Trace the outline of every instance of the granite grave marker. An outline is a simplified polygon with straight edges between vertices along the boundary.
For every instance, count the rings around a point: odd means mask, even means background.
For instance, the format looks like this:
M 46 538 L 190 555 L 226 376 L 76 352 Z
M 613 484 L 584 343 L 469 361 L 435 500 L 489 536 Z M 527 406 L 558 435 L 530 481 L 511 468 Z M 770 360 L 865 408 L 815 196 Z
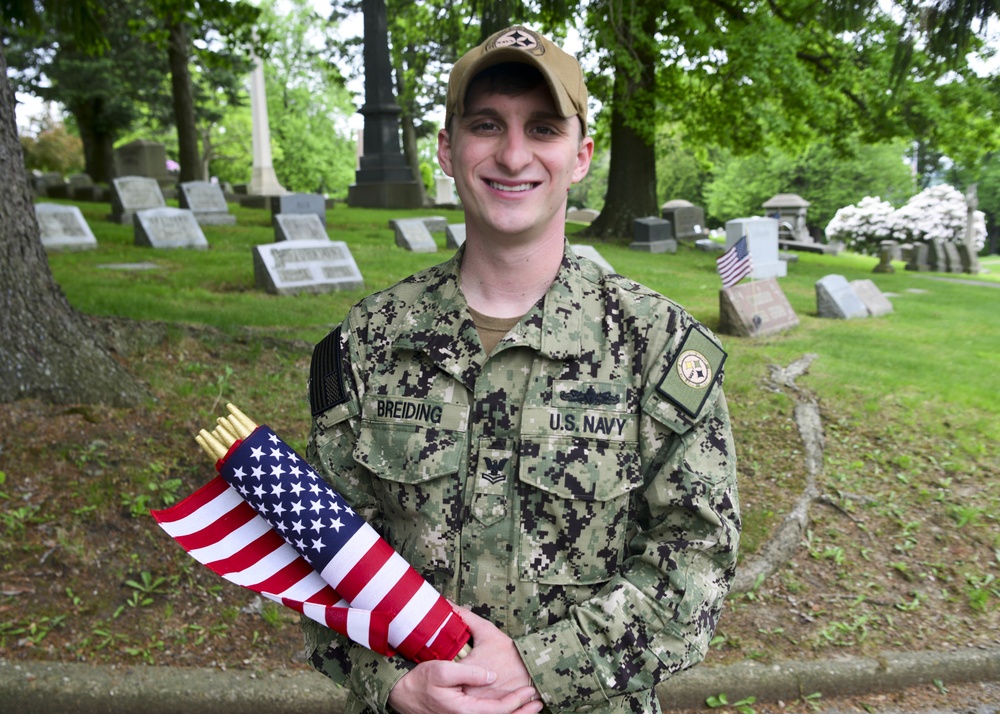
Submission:
M 218 184 L 207 181 L 192 181 L 179 184 L 179 193 L 178 200 L 180 208 L 190 209 L 200 225 L 235 225 L 236 217 L 229 213 L 229 207 L 222 189 Z
M 864 318 L 868 316 L 868 309 L 843 275 L 831 274 L 820 279 L 815 285 L 818 315 L 822 318 L 845 319 Z
M 254 266 L 256 286 L 272 294 L 287 295 L 302 293 L 322 293 L 360 288 L 364 286 L 361 274 L 346 243 L 327 239 L 321 240 L 291 240 L 254 247 Z
M 133 217 L 137 211 L 149 209 L 166 207 L 164 196 L 156 179 L 138 176 L 125 176 L 112 179 L 111 204 L 111 213 L 108 217 L 111 221 L 124 224 L 133 223 Z
M 677 242 L 673 238 L 672 227 L 670 221 L 655 217 L 645 217 L 633 219 L 633 239 L 629 247 L 634 250 L 652 253 L 677 253 Z
M 326 224 L 326 200 L 323 195 L 312 193 L 289 193 L 281 195 L 270 196 L 270 208 L 272 216 L 272 225 L 274 225 L 276 216 L 280 214 L 304 214 L 311 213 L 317 215 L 325 228 Z
M 41 203 L 35 205 L 35 211 L 39 226 L 42 245 L 47 250 L 88 250 L 97 248 L 97 242 L 79 207 L 57 204 Z
M 297 214 L 275 214 L 275 242 L 298 240 L 304 240 L 325 241 L 330 240 L 325 228 L 317 215 L 313 213 Z
M 208 243 L 192 211 L 173 207 L 163 207 L 137 211 L 134 215 L 135 245 L 139 246 L 165 249 L 190 248 L 203 250 L 208 248 Z
M 747 337 L 763 337 L 791 329 L 799 325 L 799 320 L 775 278 L 767 278 L 762 280 L 740 284 L 724 290 L 720 290 L 720 316 L 719 333 Z
M 882 316 L 893 312 L 893 305 L 875 284 L 872 280 L 855 280 L 850 282 L 850 286 L 865 306 L 870 316 L 877 317 Z

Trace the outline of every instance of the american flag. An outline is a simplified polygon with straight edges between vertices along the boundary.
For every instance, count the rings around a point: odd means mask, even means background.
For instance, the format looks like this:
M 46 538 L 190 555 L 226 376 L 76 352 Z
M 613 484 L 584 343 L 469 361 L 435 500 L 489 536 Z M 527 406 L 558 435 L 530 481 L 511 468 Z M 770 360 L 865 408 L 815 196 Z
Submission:
M 172 508 L 153 512 L 154 519 L 194 558 L 228 580 L 292 608 L 381 654 L 392 655 L 395 651 L 416 662 L 432 659 L 453 659 L 469 638 L 468 628 L 446 600 L 390 546 L 319 475 L 270 429 L 263 425 L 234 447 L 218 465 L 221 475 Z
M 717 269 L 722 280 L 723 290 L 735 285 L 752 271 L 752 261 L 748 246 L 747 236 L 744 235 L 729 249 L 716 259 Z

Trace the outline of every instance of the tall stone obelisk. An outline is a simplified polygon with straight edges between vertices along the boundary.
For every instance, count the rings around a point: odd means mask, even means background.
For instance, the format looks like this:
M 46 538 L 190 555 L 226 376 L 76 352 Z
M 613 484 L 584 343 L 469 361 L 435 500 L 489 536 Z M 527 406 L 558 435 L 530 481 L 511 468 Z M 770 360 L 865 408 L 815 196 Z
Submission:
M 364 116 L 363 149 L 355 183 L 348 189 L 348 204 L 352 206 L 375 208 L 416 208 L 422 205 L 421 191 L 401 150 L 399 116 L 401 111 L 394 98 L 388 42 L 387 18 L 384 0 L 362 0 L 364 28 L 365 104 L 359 111 Z
M 251 73 L 250 96 L 252 123 L 252 152 L 253 156 L 252 177 L 247 189 L 249 196 L 270 196 L 287 194 L 288 192 L 279 182 L 273 168 L 268 115 L 263 68 L 261 61 L 256 58 L 256 64 Z

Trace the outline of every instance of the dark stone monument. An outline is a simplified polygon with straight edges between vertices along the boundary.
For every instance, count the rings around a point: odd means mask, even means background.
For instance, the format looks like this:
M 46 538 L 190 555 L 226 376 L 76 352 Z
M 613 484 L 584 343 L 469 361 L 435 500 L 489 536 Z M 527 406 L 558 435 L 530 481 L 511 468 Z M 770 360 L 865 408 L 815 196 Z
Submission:
M 118 176 L 139 176 L 156 179 L 161 188 L 172 188 L 176 182 L 176 178 L 167 172 L 165 147 L 160 142 L 139 139 L 114 149 Z
M 386 9 L 384 0 L 361 0 L 364 20 L 365 103 L 359 111 L 364 116 L 363 153 L 360 157 L 355 183 L 348 188 L 348 204 L 353 207 L 386 208 L 416 208 L 421 206 L 423 193 L 401 151 L 399 116 L 401 111 L 393 95 L 392 69 L 389 53 Z
M 666 201 L 661 207 L 661 217 L 671 222 L 675 239 L 679 241 L 694 241 L 706 238 L 708 233 L 705 223 L 704 209 L 685 200 L 677 200 Z
M 655 217 L 646 217 L 633 220 L 633 241 L 630 245 L 630 249 L 652 253 L 677 253 L 677 242 L 673 239 L 672 228 L 670 221 Z
M 346 243 L 332 241 L 297 240 L 271 244 L 254 246 L 254 273 L 257 287 L 272 294 L 289 295 L 300 293 L 323 293 L 364 287 L 362 276 Z
M 963 243 L 956 246 L 963 272 L 971 274 L 977 274 L 981 272 L 978 256 L 974 249 L 967 243 Z
M 737 285 L 720 291 L 720 316 L 719 333 L 747 337 L 761 337 L 781 332 L 799 326 L 799 320 L 775 278 L 771 277 Z

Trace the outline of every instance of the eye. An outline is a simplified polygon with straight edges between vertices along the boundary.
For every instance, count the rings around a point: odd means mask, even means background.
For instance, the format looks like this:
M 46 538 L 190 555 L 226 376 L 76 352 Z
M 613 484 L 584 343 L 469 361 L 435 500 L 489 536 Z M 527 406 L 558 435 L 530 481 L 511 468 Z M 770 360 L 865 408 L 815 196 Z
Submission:
M 496 132 L 500 129 L 498 125 L 492 121 L 488 120 L 483 120 L 470 125 L 470 131 L 479 134 L 487 134 Z

